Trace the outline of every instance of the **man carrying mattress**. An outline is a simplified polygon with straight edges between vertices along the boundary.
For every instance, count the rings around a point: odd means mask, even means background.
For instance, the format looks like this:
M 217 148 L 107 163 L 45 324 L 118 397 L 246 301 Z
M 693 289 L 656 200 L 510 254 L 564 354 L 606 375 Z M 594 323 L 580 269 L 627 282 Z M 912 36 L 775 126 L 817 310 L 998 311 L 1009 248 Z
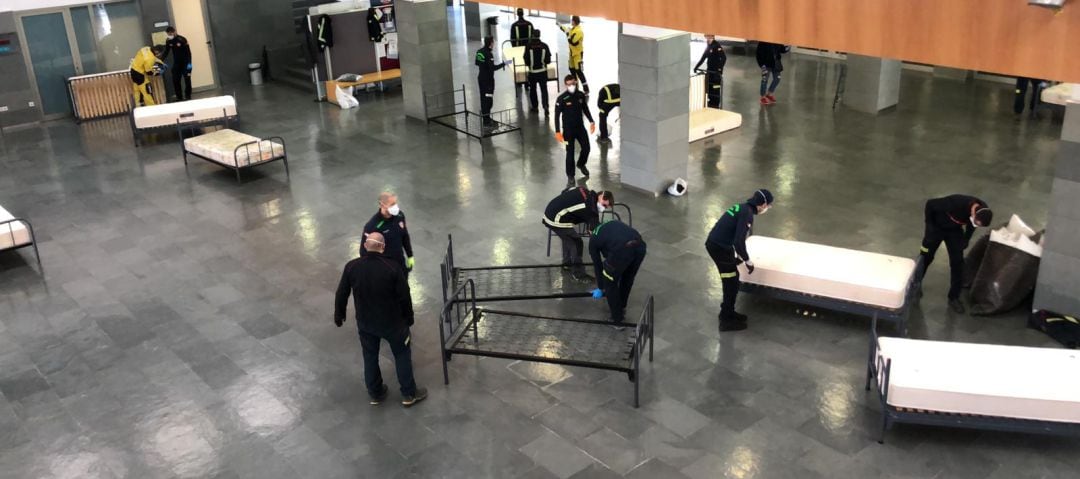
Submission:
M 737 267 L 739 263 L 745 263 L 749 274 L 753 273 L 754 267 L 746 248 L 746 239 L 751 235 L 755 215 L 763 214 L 772 206 L 774 198 L 769 190 L 760 189 L 744 202 L 730 207 L 717 221 L 710 232 L 705 245 L 706 249 L 719 271 L 721 277 L 723 298 L 719 318 L 719 331 L 739 331 L 747 328 L 747 316 L 735 311 L 736 300 L 740 285 L 739 273 Z
M 949 256 L 950 276 L 950 288 L 948 294 L 948 303 L 951 310 L 959 315 L 967 312 L 959 297 L 962 287 L 964 263 L 964 252 L 976 228 L 988 226 L 992 220 L 993 214 L 985 201 L 972 196 L 955 194 L 946 197 L 931 199 L 926 202 L 924 210 L 925 231 L 915 276 L 915 289 L 921 295 L 922 280 L 940 245 L 944 241 Z
M 161 59 L 167 50 L 161 45 L 155 45 L 151 47 L 144 47 L 140 49 L 130 63 L 130 77 L 133 83 L 133 93 L 136 106 L 148 106 L 155 105 L 150 77 L 161 74 L 165 71 L 166 65 Z
M 575 187 L 565 191 L 548 203 L 542 221 L 547 227 L 559 237 L 562 245 L 562 268 L 569 269 L 575 279 L 591 281 L 582 263 L 584 245 L 581 236 L 575 228 L 580 224 L 585 224 L 590 229 L 595 228 L 599 222 L 600 216 L 606 209 L 610 209 L 614 203 L 613 194 L 609 191 L 595 192 L 582 187 Z
M 625 310 L 636 275 L 646 255 L 646 245 L 639 233 L 631 227 L 617 220 L 612 220 L 601 224 L 592 231 L 589 247 L 590 255 L 594 265 L 598 287 L 593 292 L 593 298 L 607 297 L 612 321 L 619 324 L 625 320 Z
M 372 233 L 380 233 L 384 238 L 384 256 L 397 262 L 401 265 L 407 278 L 415 264 L 410 236 L 406 226 L 406 220 L 398 204 L 396 195 L 389 192 L 384 192 L 379 195 L 379 209 L 364 227 L 364 237 L 366 238 Z M 367 254 L 366 242 L 361 245 L 361 256 Z

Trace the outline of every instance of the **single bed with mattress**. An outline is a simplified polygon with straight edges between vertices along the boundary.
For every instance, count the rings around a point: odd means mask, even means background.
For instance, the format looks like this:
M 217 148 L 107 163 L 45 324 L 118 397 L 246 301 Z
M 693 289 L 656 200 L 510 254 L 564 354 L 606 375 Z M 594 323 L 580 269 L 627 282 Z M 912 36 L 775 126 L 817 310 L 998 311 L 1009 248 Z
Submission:
M 277 136 L 264 139 L 226 128 L 183 139 L 182 146 L 185 165 L 189 154 L 206 160 L 234 171 L 238 183 L 241 182 L 240 171 L 246 169 L 278 160 L 283 161 L 287 178 L 289 174 L 287 156 L 284 140 Z
M 130 120 L 136 146 L 139 146 L 143 135 L 160 129 L 174 127 L 179 124 L 189 125 L 219 122 L 224 117 L 233 122 L 239 122 L 235 97 L 231 95 L 215 97 L 205 98 L 157 105 L 136 107 L 131 111 Z
M 876 385 L 883 415 L 880 442 L 893 423 L 903 423 L 1022 432 L 1076 435 L 1080 432 L 1080 352 L 1073 350 L 919 340 L 877 336 L 875 320 L 871 327 L 870 349 L 868 357 L 866 390 Z
M 906 334 L 906 318 L 916 263 L 911 259 L 881 254 L 762 236 L 751 236 L 747 241 L 747 247 L 755 266 L 754 274 L 748 274 L 745 264 L 740 266 L 741 291 L 774 297 L 783 300 L 848 313 L 886 319 L 894 322 L 902 334 Z
M 41 266 L 41 262 L 36 240 L 31 223 L 25 219 L 16 217 L 1 206 L 0 207 L 0 252 L 28 247 L 32 247 L 40 270 Z

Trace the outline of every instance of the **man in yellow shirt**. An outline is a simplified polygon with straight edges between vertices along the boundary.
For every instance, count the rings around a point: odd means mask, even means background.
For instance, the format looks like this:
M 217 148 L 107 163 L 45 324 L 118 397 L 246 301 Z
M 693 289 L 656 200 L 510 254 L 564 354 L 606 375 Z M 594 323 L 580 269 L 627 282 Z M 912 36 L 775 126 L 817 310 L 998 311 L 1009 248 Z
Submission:
M 133 92 L 136 106 L 146 106 L 155 105 L 150 76 L 159 75 L 167 68 L 161 58 L 166 52 L 164 45 L 155 45 L 151 47 L 143 47 L 137 52 L 130 65 L 130 76 L 133 83 Z
M 583 58 L 584 36 L 583 31 L 580 26 L 581 21 L 580 17 L 576 15 L 572 17 L 572 22 L 571 26 L 560 25 L 560 27 L 566 35 L 569 47 L 569 71 L 579 82 L 584 93 L 588 95 L 590 90 L 586 79 L 583 73 Z

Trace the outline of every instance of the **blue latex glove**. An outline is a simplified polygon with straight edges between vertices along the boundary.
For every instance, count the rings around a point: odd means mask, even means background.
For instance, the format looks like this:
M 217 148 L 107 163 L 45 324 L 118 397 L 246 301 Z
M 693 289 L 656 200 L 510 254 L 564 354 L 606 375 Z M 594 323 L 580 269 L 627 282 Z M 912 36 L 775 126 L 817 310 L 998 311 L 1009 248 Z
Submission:
M 190 73 L 192 71 L 193 67 L 191 63 L 188 63 L 186 67 L 186 71 Z
M 592 296 L 594 299 L 598 299 L 602 298 L 604 294 L 602 290 L 598 288 L 592 291 Z

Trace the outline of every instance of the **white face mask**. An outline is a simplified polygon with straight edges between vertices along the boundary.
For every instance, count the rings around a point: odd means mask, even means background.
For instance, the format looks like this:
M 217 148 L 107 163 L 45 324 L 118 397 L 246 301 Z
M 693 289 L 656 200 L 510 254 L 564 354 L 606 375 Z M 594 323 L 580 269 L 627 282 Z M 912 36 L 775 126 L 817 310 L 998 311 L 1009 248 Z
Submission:
M 603 213 L 606 209 L 604 205 L 598 202 L 596 205 L 599 213 Z
M 976 222 L 975 216 L 970 216 L 970 218 L 969 219 L 973 227 L 979 227 L 979 226 Z
M 175 39 L 175 35 L 169 35 L 166 37 L 170 40 L 171 40 Z
M 395 205 L 390 206 L 387 208 L 387 212 L 392 216 L 397 216 L 400 212 L 400 208 L 398 204 L 393 204 Z
M 765 205 L 759 213 L 760 214 L 762 215 L 766 213 L 771 207 L 770 205 Z
M 568 84 L 567 89 L 570 93 L 576 93 L 577 89 L 577 86 L 575 85 L 569 85 Z

